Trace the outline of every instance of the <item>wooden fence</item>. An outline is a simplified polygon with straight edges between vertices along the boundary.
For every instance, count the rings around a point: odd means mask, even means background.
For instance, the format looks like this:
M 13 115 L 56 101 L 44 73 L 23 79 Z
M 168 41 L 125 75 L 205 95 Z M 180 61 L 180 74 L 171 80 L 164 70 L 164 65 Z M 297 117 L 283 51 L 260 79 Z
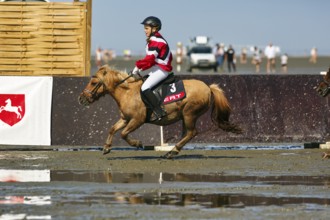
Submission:
M 70 76 L 90 76 L 90 52 L 91 18 L 91 0 L 84 2 L 75 1 L 71 2 L 0 2 L 0 75 L 35 76 L 45 75 Z

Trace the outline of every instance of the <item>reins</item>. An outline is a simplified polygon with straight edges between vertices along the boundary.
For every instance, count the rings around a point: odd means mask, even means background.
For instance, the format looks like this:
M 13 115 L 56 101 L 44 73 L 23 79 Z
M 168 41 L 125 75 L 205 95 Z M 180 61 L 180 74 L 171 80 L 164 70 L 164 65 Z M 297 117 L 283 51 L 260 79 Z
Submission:
M 123 83 L 128 79 L 131 77 L 132 77 L 133 74 L 130 72 L 128 76 L 122 80 L 118 82 L 115 86 L 116 87 Z
M 128 79 L 133 76 L 133 75 L 132 71 L 130 71 L 127 77 L 117 83 L 115 86 L 116 87 L 123 83 Z M 137 73 L 137 74 L 143 81 L 143 77 L 139 74 L 141 73 Z
M 101 79 L 97 77 L 96 78 L 98 79 L 98 83 L 96 85 L 91 91 L 87 89 L 84 89 L 84 92 L 91 94 L 91 95 L 93 99 L 97 98 L 97 92 L 98 90 L 101 86 L 106 87 L 104 83 L 103 79 Z M 127 77 L 126 77 L 117 83 L 116 82 L 115 87 L 119 86 L 120 85 L 126 81 L 128 79 L 133 76 L 132 72 L 130 72 Z M 141 75 L 138 72 L 138 76 L 142 79 L 143 79 Z

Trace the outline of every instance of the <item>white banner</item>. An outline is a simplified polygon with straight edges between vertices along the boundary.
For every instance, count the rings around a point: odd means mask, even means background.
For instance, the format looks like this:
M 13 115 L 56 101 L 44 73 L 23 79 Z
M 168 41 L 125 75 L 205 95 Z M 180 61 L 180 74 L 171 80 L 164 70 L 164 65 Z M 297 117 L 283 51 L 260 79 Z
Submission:
M 52 101 L 53 77 L 32 77 L 10 76 L 0 76 L 0 144 L 21 145 L 51 145 L 51 109 Z

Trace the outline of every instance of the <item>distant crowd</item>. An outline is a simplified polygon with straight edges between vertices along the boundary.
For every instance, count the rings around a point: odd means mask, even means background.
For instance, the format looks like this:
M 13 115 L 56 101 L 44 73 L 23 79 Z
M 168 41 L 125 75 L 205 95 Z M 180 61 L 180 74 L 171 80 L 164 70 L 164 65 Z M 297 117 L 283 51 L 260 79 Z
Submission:
M 282 73 L 288 73 L 288 63 L 289 57 L 287 53 L 280 53 L 279 47 L 273 45 L 273 43 L 269 43 L 266 47 L 262 49 L 255 46 L 250 48 L 242 47 L 239 56 L 239 62 L 244 65 L 248 63 L 248 53 L 250 49 L 251 60 L 251 64 L 255 65 L 255 73 L 260 73 L 261 65 L 266 58 L 265 64 L 267 73 L 276 73 L 276 58 L 280 55 L 280 64 Z M 217 68 L 218 72 L 237 72 L 237 55 L 235 50 L 231 44 L 227 46 L 222 43 L 216 43 L 214 50 L 214 55 L 216 59 L 217 63 Z M 112 59 L 116 58 L 116 54 L 114 50 L 104 49 L 98 47 L 95 52 L 95 63 L 98 68 L 104 64 L 108 64 Z M 178 41 L 175 53 L 175 60 L 177 68 L 177 72 L 181 72 L 181 67 L 185 58 L 186 54 L 185 49 L 182 43 Z M 315 64 L 317 63 L 317 59 L 318 55 L 316 46 L 310 50 L 310 57 L 309 62 Z M 125 59 L 130 59 L 132 55 L 130 50 L 124 50 L 123 55 Z
M 273 43 L 269 43 L 263 50 L 255 46 L 250 49 L 252 53 L 252 57 L 251 62 L 255 67 L 255 72 L 260 74 L 260 66 L 262 62 L 263 58 L 266 58 L 266 73 L 276 73 L 276 58 L 280 51 L 279 47 L 274 46 Z M 217 61 L 218 67 L 221 71 L 225 71 L 224 66 L 225 61 L 227 61 L 227 69 L 229 73 L 233 70 L 236 71 L 236 63 L 237 61 L 235 51 L 230 44 L 227 49 L 223 43 L 217 43 L 215 49 L 215 54 Z M 281 73 L 287 73 L 288 69 L 288 60 L 289 58 L 287 53 L 282 53 L 280 56 Z M 240 55 L 240 64 L 247 64 L 247 56 L 248 50 L 246 47 L 242 47 Z M 317 50 L 314 46 L 310 52 L 310 62 L 315 64 L 317 61 Z

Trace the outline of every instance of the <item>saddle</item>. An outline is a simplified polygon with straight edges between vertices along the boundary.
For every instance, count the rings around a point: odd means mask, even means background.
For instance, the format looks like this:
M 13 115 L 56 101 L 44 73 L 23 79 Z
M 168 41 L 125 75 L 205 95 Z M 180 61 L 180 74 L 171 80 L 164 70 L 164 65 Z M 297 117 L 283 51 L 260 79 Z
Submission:
M 186 93 L 184 88 L 183 81 L 175 77 L 173 73 L 172 72 L 169 76 L 160 82 L 155 86 L 151 88 L 151 89 L 157 98 L 158 100 L 159 105 L 163 106 L 183 99 L 186 97 Z M 141 91 L 141 97 L 147 109 L 147 121 L 149 121 L 150 117 L 153 112 L 152 108 L 144 97 L 144 96 Z M 147 75 L 143 77 L 146 79 L 149 76 Z

